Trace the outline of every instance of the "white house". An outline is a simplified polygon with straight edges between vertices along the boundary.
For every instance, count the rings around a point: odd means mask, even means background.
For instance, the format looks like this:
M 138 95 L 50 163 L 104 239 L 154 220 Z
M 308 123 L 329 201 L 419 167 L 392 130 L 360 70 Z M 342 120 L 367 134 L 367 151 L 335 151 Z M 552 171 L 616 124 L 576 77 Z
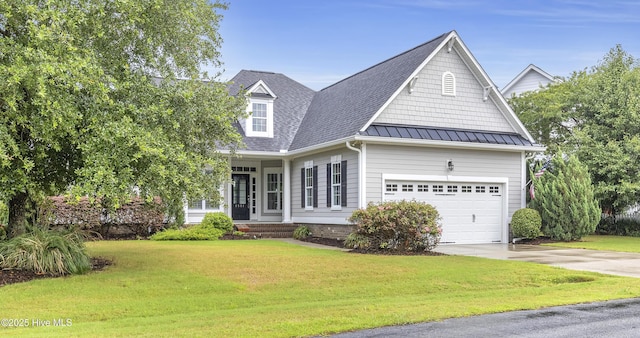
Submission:
M 205 212 L 218 211 L 227 213 L 237 222 L 261 222 L 305 224 L 333 229 L 348 228 L 347 219 L 353 211 L 374 201 L 412 199 L 427 201 L 436 207 L 442 216 L 443 230 L 442 243 L 484 243 L 508 241 L 510 218 L 514 211 L 525 206 L 525 158 L 531 153 L 545 150 L 537 145 L 455 31 L 451 31 L 375 65 L 316 92 L 282 74 L 267 72 L 243 70 L 233 78 L 229 93 L 237 95 L 241 87 L 247 90 L 249 118 L 238 122 L 237 127 L 247 145 L 230 162 L 232 173 L 229 184 L 223 188 L 224 202 L 193 201 L 186 209 L 188 223 L 199 222 Z
M 506 98 L 509 98 L 514 95 L 518 96 L 523 93 L 529 91 L 534 91 L 547 86 L 549 84 L 557 81 L 557 78 L 556 78 L 535 65 L 530 64 L 501 90 L 502 95 Z

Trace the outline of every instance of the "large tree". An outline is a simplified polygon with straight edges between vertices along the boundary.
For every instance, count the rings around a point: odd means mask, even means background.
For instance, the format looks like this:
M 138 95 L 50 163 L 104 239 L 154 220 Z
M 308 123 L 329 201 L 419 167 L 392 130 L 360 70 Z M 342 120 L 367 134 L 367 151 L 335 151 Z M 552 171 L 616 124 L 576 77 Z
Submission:
M 597 198 L 605 211 L 617 214 L 626 207 L 640 201 L 640 69 L 636 60 L 617 45 L 595 66 L 588 70 L 576 72 L 562 83 L 553 84 L 545 90 L 530 93 L 518 98 L 512 98 L 510 102 L 525 125 L 538 137 L 538 141 L 548 146 L 552 152 L 562 149 L 566 152 L 575 153 L 589 169 Z
M 62 193 L 91 196 L 115 207 L 130 197 L 134 186 L 143 197 L 160 196 L 169 207 L 175 208 L 182 204 L 184 195 L 214 198 L 227 170 L 226 157 L 215 150 L 221 147 L 233 148 L 241 141 L 232 125 L 244 111 L 244 99 L 229 97 L 224 84 L 199 71 L 204 63 L 219 66 L 220 37 L 217 28 L 226 4 L 204 0 L 147 0 L 125 1 L 103 0 L 0 0 L 0 199 L 9 202 L 9 235 L 14 236 L 24 231 L 31 206 L 44 196 Z M 212 175 L 205 174 L 204 167 L 211 167 Z
M 584 83 L 577 91 L 581 104 L 578 108 L 581 117 L 580 128 L 576 130 L 573 144 L 581 161 L 589 167 L 596 190 L 596 194 L 605 210 L 615 215 L 628 206 L 640 202 L 640 69 L 636 60 L 619 46 L 610 51 L 599 65 L 595 67 Z

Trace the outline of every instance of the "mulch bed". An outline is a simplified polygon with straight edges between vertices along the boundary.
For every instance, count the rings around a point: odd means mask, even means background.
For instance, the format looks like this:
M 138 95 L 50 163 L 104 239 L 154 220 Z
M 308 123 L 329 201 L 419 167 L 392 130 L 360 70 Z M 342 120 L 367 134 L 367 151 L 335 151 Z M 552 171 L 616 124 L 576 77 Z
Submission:
M 515 244 L 537 245 L 548 243 L 554 243 L 559 242 L 546 237 L 539 237 L 535 239 L 524 239 L 516 242 Z
M 37 274 L 31 271 L 19 270 L 0 270 L 0 287 L 5 285 L 17 283 L 25 282 L 36 279 L 49 278 L 53 278 L 62 277 L 64 276 L 57 276 L 46 274 Z M 96 257 L 98 258 L 91 258 L 92 267 L 92 271 L 100 271 L 104 269 L 108 266 L 112 265 L 112 261 L 104 258 Z

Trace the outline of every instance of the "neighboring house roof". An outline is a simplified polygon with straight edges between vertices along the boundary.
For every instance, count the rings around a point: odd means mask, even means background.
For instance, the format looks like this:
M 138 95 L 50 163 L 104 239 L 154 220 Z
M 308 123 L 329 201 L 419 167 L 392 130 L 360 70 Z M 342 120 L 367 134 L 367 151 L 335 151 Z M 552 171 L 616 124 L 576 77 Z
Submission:
M 274 101 L 274 124 L 276 132 L 273 139 L 262 137 L 246 137 L 239 123 L 237 128 L 243 135 L 248 151 L 264 151 L 277 152 L 281 150 L 299 151 L 359 136 L 386 136 L 376 132 L 385 129 L 397 137 L 404 137 L 405 126 L 383 126 L 379 123 L 374 124 L 376 119 L 404 88 L 410 88 L 419 73 L 439 51 L 446 49 L 448 53 L 454 47 L 480 88 L 485 90 L 485 101 L 490 97 L 514 133 L 476 130 L 458 130 L 439 127 L 413 127 L 421 137 L 410 137 L 419 140 L 474 142 L 501 145 L 518 145 L 529 147 L 533 145 L 533 139 L 489 78 L 477 61 L 462 42 L 455 31 L 450 31 L 412 49 L 386 60 L 316 92 L 296 82 L 281 74 L 244 70 L 234 77 L 229 88 L 231 94 L 236 96 L 242 88 L 249 88 L 261 80 L 277 97 Z M 444 132 L 443 136 L 430 136 L 434 130 L 439 135 Z
M 447 33 L 412 49 L 382 62 L 334 84 L 318 92 L 315 96 L 292 144 L 292 150 L 303 148 L 355 135 L 381 108 L 403 84 L 418 67 L 430 56 L 449 34 Z
M 274 130 L 274 138 L 254 137 L 247 137 L 243 129 L 238 122 L 236 127 L 243 137 L 243 140 L 246 146 L 245 150 L 254 151 L 279 152 L 281 150 L 289 148 L 315 92 L 311 89 L 297 82 L 282 74 L 270 72 L 242 70 L 230 80 L 231 84 L 228 88 L 231 95 L 236 95 L 242 90 L 246 90 L 261 80 L 278 97 L 274 101 L 274 125 L 277 126 Z M 256 93 L 254 97 L 270 97 L 269 95 Z
M 535 65 L 534 64 L 530 64 L 503 88 L 501 92 L 504 96 L 508 98 L 512 96 L 512 94 L 518 95 L 524 92 L 529 91 L 536 90 L 543 86 L 556 81 L 556 78 Z

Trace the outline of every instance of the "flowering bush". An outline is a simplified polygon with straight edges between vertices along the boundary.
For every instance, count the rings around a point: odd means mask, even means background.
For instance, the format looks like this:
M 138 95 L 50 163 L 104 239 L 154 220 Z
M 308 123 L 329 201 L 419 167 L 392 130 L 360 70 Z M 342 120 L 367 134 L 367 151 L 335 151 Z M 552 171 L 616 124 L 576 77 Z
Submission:
M 432 206 L 423 202 L 403 200 L 399 201 L 376 203 L 369 203 L 366 209 L 357 209 L 348 220 L 356 225 L 356 229 L 349 236 L 344 244 L 350 247 L 365 250 L 377 250 L 381 249 L 403 251 L 430 251 L 436 247 L 440 240 L 442 229 L 439 223 L 440 219 L 438 211 Z

